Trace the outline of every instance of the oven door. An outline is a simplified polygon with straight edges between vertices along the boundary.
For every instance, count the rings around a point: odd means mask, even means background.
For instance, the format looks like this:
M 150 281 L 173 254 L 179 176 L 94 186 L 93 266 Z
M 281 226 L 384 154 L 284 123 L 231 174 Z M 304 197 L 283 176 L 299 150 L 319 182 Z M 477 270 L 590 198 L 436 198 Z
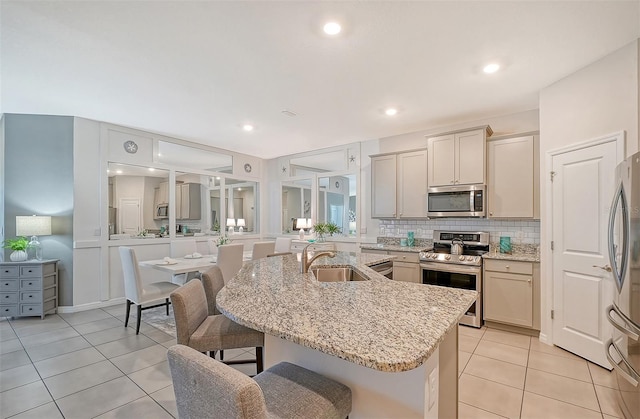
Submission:
M 477 291 L 478 295 L 475 302 L 474 302 L 460 320 L 460 324 L 472 326 L 478 328 L 482 326 L 482 300 L 481 296 L 482 284 L 482 268 L 479 266 L 467 266 L 443 263 L 425 262 L 420 263 L 422 274 L 422 283 L 432 285 L 466 289 Z

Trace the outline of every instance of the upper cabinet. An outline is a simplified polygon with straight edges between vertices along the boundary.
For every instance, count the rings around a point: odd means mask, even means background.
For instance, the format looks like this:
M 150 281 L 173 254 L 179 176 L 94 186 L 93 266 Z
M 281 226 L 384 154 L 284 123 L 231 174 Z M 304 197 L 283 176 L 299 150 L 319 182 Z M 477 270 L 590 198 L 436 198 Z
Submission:
M 539 146 L 538 137 L 534 135 L 527 135 L 519 137 L 494 140 L 488 142 L 488 177 L 490 187 L 488 189 L 488 216 L 495 218 L 539 218 L 539 169 L 538 154 Z
M 485 156 L 486 138 L 493 133 L 489 125 L 471 130 L 449 133 L 428 139 L 428 187 L 461 185 L 466 184 L 485 184 L 486 160 Z
M 372 202 L 372 218 L 413 218 L 426 217 L 427 169 L 427 150 L 418 150 L 401 153 L 371 156 Z

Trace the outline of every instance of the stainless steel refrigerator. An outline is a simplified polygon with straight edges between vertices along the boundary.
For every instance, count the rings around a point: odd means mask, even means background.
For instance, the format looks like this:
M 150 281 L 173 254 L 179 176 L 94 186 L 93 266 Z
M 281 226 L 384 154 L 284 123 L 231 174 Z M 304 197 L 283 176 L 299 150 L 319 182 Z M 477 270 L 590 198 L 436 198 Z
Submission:
M 616 170 L 616 191 L 611 208 L 609 227 L 609 255 L 616 287 L 613 304 L 607 308 L 607 317 L 614 327 L 614 334 L 606 347 L 608 360 L 614 368 L 619 388 L 617 392 L 619 406 L 627 419 L 640 419 L 640 153 L 636 153 L 618 166 Z

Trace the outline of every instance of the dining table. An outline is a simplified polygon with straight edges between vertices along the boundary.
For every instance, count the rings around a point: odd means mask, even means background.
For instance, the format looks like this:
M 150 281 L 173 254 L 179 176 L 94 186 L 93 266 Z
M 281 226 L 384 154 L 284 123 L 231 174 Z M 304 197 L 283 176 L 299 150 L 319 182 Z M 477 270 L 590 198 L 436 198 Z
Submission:
M 139 266 L 144 267 L 151 268 L 175 275 L 193 272 L 202 272 L 207 270 L 213 265 L 217 263 L 217 254 L 206 254 L 199 257 L 186 257 L 163 259 L 147 260 L 139 262 Z M 243 251 L 243 261 L 250 261 L 252 256 L 252 251 Z

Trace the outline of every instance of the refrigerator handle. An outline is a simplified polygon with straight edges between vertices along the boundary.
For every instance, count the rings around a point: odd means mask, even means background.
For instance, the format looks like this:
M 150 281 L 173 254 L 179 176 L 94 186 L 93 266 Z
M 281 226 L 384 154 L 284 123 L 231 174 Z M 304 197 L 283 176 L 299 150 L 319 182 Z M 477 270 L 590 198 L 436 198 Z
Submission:
M 614 195 L 613 201 L 610 209 L 608 231 L 608 248 L 610 263 L 613 268 L 613 273 L 616 285 L 619 291 L 622 289 L 626 271 L 628 243 L 628 216 L 626 200 L 622 183 L 621 182 Z M 616 261 L 616 257 L 617 247 L 614 243 L 614 233 L 616 210 L 618 203 L 621 207 L 623 227 L 622 232 L 623 236 L 622 249 L 622 259 L 619 267 Z
M 609 321 L 614 327 L 627 336 L 632 339 L 636 341 L 640 340 L 640 328 L 630 319 L 614 304 L 606 308 L 606 314 Z M 614 312 L 622 319 L 625 324 L 623 326 L 615 320 L 611 313 Z
M 640 375 L 636 372 L 623 355 L 615 344 L 609 339 L 607 346 L 606 356 L 609 361 L 613 367 L 615 369 L 633 385 L 638 386 L 640 382 Z M 610 353 L 612 347 L 621 360 L 619 363 L 614 360 Z

